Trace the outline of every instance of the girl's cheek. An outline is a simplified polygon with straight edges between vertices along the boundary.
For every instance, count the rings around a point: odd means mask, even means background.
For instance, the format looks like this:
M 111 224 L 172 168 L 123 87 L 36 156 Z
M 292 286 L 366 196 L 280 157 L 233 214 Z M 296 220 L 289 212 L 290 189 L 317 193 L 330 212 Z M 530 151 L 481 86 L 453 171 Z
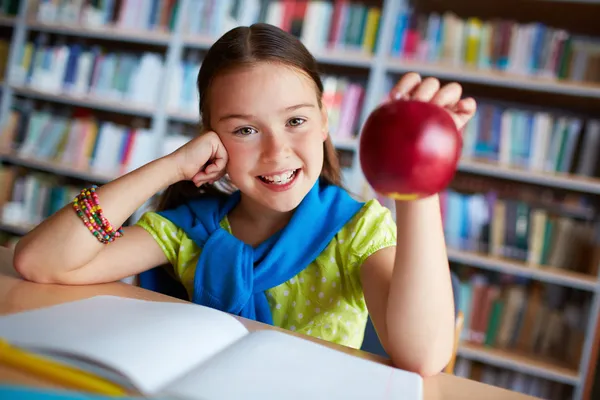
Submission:
M 254 145 L 247 143 L 233 142 L 225 146 L 228 153 L 229 163 L 233 163 L 237 165 L 242 165 L 247 164 L 257 158 L 260 150 Z

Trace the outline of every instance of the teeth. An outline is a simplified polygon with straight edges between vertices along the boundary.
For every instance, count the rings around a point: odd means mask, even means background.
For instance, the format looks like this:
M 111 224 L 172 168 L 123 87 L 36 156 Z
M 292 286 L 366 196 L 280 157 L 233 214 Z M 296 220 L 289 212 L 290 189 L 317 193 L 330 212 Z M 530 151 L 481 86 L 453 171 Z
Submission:
M 262 179 L 270 183 L 279 184 L 285 184 L 289 182 L 293 177 L 294 175 L 294 171 L 292 170 L 283 174 L 268 176 L 261 176 Z

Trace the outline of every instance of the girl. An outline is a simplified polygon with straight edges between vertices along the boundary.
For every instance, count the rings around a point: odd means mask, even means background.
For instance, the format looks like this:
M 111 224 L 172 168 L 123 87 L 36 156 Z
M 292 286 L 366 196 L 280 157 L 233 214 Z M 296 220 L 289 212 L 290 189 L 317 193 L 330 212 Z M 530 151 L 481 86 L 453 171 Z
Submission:
M 202 64 L 197 81 L 203 132 L 179 149 L 95 190 L 84 190 L 73 202 L 39 225 L 19 241 L 14 256 L 14 267 L 25 278 L 34 282 L 65 284 L 90 284 L 114 281 L 169 263 L 193 302 L 359 349 L 369 313 L 387 354 L 397 367 L 427 376 L 440 372 L 452 356 L 454 315 L 449 267 L 445 249 L 438 197 L 396 203 L 396 221 L 375 199 L 359 204 L 341 187 L 340 168 L 328 131 L 327 112 L 322 103 L 323 88 L 314 58 L 295 37 L 271 25 L 257 24 L 230 30 L 212 46 Z M 446 108 L 461 129 L 472 116 L 476 108 L 473 99 L 461 99 L 461 88 L 457 83 L 440 87 L 438 80 L 411 73 L 404 76 L 393 89 L 391 96 L 432 102 Z M 134 226 L 117 229 L 131 214 L 156 193 L 163 191 L 158 211 L 145 213 Z M 234 185 L 231 194 L 220 183 L 226 178 Z

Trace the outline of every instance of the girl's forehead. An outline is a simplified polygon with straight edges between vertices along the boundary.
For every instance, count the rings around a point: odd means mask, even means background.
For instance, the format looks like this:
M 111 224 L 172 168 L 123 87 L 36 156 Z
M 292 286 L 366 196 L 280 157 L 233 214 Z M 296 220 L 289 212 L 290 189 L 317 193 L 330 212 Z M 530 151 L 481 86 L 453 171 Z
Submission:
M 281 106 L 283 102 L 287 103 L 315 101 L 316 86 L 309 76 L 301 70 L 288 66 L 275 63 L 261 63 L 248 67 L 235 69 L 219 75 L 214 80 L 211 89 L 211 105 L 218 106 L 219 103 L 231 105 L 243 105 L 247 107 L 259 103 L 273 103 Z

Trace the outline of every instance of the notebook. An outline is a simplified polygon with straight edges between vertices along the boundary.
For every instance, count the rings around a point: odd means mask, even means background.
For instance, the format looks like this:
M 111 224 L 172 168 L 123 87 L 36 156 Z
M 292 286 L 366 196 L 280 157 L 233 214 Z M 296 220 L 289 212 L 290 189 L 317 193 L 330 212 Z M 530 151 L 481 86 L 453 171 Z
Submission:
M 272 330 L 248 331 L 241 322 L 229 314 L 191 303 L 159 302 L 110 296 L 97 296 L 90 298 L 0 317 L 0 336 L 15 346 L 92 372 L 124 387 L 134 389 L 149 397 L 180 399 L 224 400 L 245 398 L 328 399 L 334 398 L 355 399 L 395 399 L 422 400 L 422 379 L 420 375 L 349 355 L 308 340 Z
M 51 389 L 17 385 L 9 384 L 0 384 L 0 399 L 7 400 L 142 400 L 142 398 L 137 397 L 118 397 L 83 393 L 73 391 L 69 391 L 61 389 Z M 163 399 L 155 399 L 159 400 Z

